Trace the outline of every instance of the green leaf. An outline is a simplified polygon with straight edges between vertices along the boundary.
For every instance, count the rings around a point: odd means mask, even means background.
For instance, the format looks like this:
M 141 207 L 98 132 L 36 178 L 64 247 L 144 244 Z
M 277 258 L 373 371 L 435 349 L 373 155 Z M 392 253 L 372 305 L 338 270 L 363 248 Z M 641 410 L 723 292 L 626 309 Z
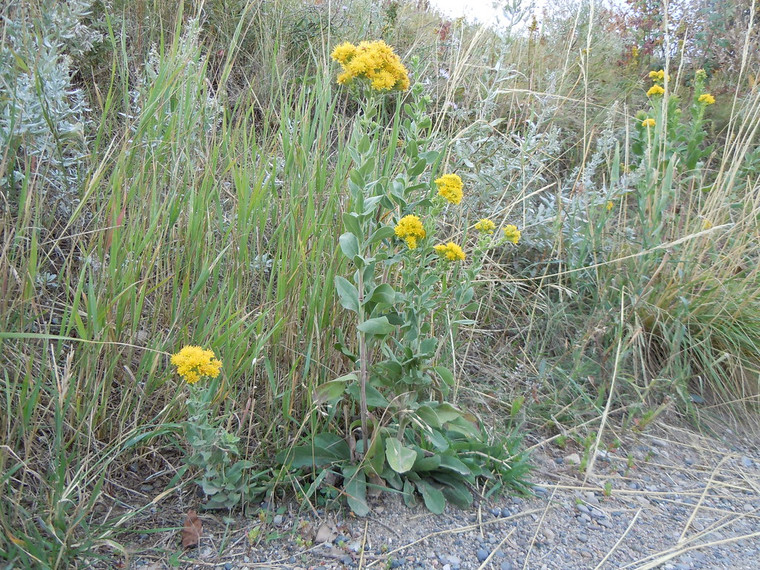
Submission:
M 447 367 L 443 366 L 434 366 L 433 369 L 447 386 L 454 386 L 454 378 L 453 374 Z
M 417 410 L 416 412 L 419 418 L 426 424 L 431 427 L 440 428 L 442 424 L 438 415 L 434 409 L 430 405 L 426 404 L 422 404 Z
M 339 237 L 339 243 L 341 250 L 346 257 L 351 260 L 358 256 L 359 252 L 359 241 L 354 233 L 346 232 Z
M 435 470 L 440 466 L 442 456 L 438 455 L 425 456 L 424 452 L 421 449 L 417 451 L 417 458 L 414 463 L 413 470 L 418 473 L 423 472 L 427 472 Z
M 470 492 L 462 481 L 458 484 L 450 486 L 446 485 L 441 488 L 441 490 L 445 498 L 451 503 L 460 508 L 466 508 L 473 504 L 473 497 L 471 492 Z
M 393 288 L 387 283 L 382 283 L 375 288 L 371 293 L 369 297 L 369 301 L 390 305 L 394 303 L 395 301 L 396 294 Z
M 379 335 L 384 335 L 395 331 L 396 327 L 388 322 L 388 318 L 384 316 L 382 317 L 371 318 L 361 323 L 357 326 L 358 330 L 366 334 Z
M 358 379 L 355 373 L 351 373 L 325 383 L 316 388 L 313 395 L 313 402 L 318 405 L 330 402 L 334 402 L 341 398 L 345 392 L 347 383 L 349 382 L 356 382 Z
M 433 429 L 424 434 L 425 436 L 436 449 L 441 452 L 448 450 L 450 446 L 448 440 L 437 429 Z
M 448 403 L 444 402 L 437 405 L 435 409 L 439 418 L 442 423 L 450 422 L 462 417 L 462 412 L 452 405 Z
M 446 470 L 451 471 L 459 475 L 466 477 L 470 475 L 471 471 L 462 461 L 455 457 L 450 455 L 442 455 L 440 465 L 441 470 Z
M 367 486 L 365 472 L 358 467 L 348 465 L 343 467 L 342 471 L 344 478 L 344 488 L 347 498 L 347 503 L 354 513 L 359 516 L 365 516 L 371 511 L 366 500 L 366 492 Z
M 389 403 L 385 397 L 375 388 L 368 384 L 366 387 L 367 405 L 376 408 L 384 408 L 388 407 Z M 356 402 L 360 402 L 360 387 L 357 382 L 348 386 L 347 391 L 354 399 Z
M 413 449 L 403 446 L 402 443 L 393 437 L 388 437 L 385 442 L 386 446 L 385 450 L 388 463 L 393 470 L 400 474 L 408 472 L 412 468 L 417 457 L 416 453 Z
M 416 486 L 422 495 L 426 506 L 433 514 L 441 514 L 444 512 L 446 500 L 443 494 L 440 490 L 424 480 L 416 482 Z
M 356 214 L 352 212 L 347 212 L 342 215 L 342 219 L 345 227 L 348 232 L 353 234 L 360 239 L 363 233 L 361 228 L 360 223 Z
M 320 433 L 314 436 L 313 445 L 304 445 L 281 451 L 275 457 L 277 462 L 295 469 L 306 467 L 321 466 L 350 459 L 350 450 L 346 441 L 337 435 L 330 433 Z
M 337 275 L 334 280 L 335 287 L 338 294 L 341 305 L 348 310 L 358 313 L 360 308 L 359 303 L 359 297 L 357 288 L 345 278 Z
M 382 226 L 373 232 L 368 241 L 369 245 L 376 243 L 385 239 L 389 239 L 395 235 L 395 229 L 390 226 Z
M 408 173 L 410 177 L 418 176 L 420 174 L 426 169 L 427 163 L 424 159 L 419 159 L 415 164 L 408 169 Z
M 404 501 L 407 507 L 411 508 L 416 505 L 416 500 L 414 490 L 414 485 L 408 480 L 404 480 L 403 489 L 403 495 Z

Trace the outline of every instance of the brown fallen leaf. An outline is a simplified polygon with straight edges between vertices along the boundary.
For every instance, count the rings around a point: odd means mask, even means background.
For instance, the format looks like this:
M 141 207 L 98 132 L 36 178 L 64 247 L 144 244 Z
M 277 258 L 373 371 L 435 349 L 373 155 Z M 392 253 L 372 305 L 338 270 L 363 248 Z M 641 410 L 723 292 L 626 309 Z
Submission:
M 321 524 L 316 533 L 314 541 L 317 544 L 325 543 L 326 542 L 330 542 L 335 539 L 338 535 L 337 530 L 333 524 L 324 523 Z
M 202 534 L 202 522 L 198 517 L 195 510 L 189 510 L 186 517 L 183 528 L 181 532 L 182 545 L 185 549 L 197 547 Z

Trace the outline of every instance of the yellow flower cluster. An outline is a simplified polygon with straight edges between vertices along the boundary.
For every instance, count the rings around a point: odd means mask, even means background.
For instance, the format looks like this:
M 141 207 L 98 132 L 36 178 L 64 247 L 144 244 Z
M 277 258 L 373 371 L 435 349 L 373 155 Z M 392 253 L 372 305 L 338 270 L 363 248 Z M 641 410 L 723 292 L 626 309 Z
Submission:
M 662 95 L 666 92 L 662 86 L 655 84 L 647 91 L 647 96 L 650 97 L 657 95 Z
M 649 73 L 649 77 L 652 81 L 657 82 L 663 82 L 666 77 L 666 73 L 662 69 L 658 71 L 652 71 Z M 670 81 L 670 76 L 671 75 L 667 74 L 667 80 Z
M 698 102 L 706 105 L 711 105 L 715 103 L 715 99 L 711 94 L 707 93 L 700 95 L 698 99 Z
M 648 118 L 644 120 L 643 120 L 641 124 L 644 127 L 654 127 L 656 123 L 655 119 L 653 118 Z
M 395 235 L 400 239 L 404 239 L 409 249 L 415 249 L 417 246 L 417 240 L 425 238 L 426 234 L 425 230 L 419 218 L 414 215 L 408 215 L 401 218 L 395 228 Z
M 494 222 L 489 219 L 482 219 L 477 223 L 476 223 L 474 227 L 477 231 L 488 234 L 493 234 L 496 226 Z
M 450 261 L 461 261 L 465 259 L 465 255 L 461 247 L 453 242 L 450 242 L 445 245 L 441 244 L 434 246 L 434 250 L 440 255 Z
M 614 202 L 610 200 L 608 200 L 605 206 L 607 211 L 611 211 L 614 207 Z
M 513 225 L 508 225 L 503 228 L 504 234 L 506 240 L 511 242 L 514 244 L 518 244 L 521 236 L 521 231 L 517 229 L 517 227 Z
M 220 374 L 222 363 L 215 356 L 213 350 L 205 350 L 198 346 L 192 346 L 188 345 L 183 347 L 180 351 L 172 356 L 170 361 L 177 369 L 177 373 L 185 379 L 185 381 L 191 384 L 198 382 L 203 377 L 215 378 Z
M 337 78 L 338 84 L 346 84 L 357 78 L 368 80 L 375 91 L 406 90 L 410 85 L 407 70 L 391 47 L 383 41 L 368 42 L 364 41 L 357 46 L 348 42 L 338 45 L 333 51 L 330 57 L 342 65 L 343 71 Z
M 462 189 L 463 185 L 461 178 L 455 174 L 445 174 L 434 181 L 438 188 L 438 194 L 454 205 L 461 203 L 463 195 Z

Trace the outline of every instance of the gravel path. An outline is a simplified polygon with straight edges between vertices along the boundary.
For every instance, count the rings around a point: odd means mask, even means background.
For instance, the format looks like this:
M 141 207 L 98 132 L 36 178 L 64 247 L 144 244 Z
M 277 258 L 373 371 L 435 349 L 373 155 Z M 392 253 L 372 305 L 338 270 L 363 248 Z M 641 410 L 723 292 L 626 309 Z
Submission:
M 201 511 L 204 532 L 199 547 L 182 557 L 181 568 L 281 568 L 298 569 L 381 568 L 461 570 L 472 569 L 590 569 L 594 568 L 753 569 L 760 567 L 760 457 L 757 446 L 732 435 L 730 443 L 707 438 L 686 429 L 662 425 L 640 434 L 621 437 L 618 449 L 597 453 L 592 474 L 585 478 L 578 465 L 584 450 L 542 442 L 532 453 L 537 496 L 528 499 L 505 497 L 462 511 L 449 506 L 442 516 L 431 515 L 422 506 L 408 510 L 399 499 L 387 494 L 375 499 L 373 513 L 363 520 L 340 513 L 328 513 L 326 518 L 293 508 L 256 519 L 222 520 L 221 516 Z M 131 568 L 169 568 L 166 555 L 152 554 L 136 544 Z M 178 549 L 177 531 L 164 533 L 164 552 Z M 155 546 L 155 534 L 148 541 Z

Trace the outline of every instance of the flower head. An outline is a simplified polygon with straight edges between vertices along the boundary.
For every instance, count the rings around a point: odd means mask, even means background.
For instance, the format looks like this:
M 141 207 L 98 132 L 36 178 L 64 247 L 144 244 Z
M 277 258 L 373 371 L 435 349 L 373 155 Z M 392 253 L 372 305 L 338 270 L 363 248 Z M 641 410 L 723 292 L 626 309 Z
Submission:
M 700 69 L 695 72 L 695 76 L 696 80 L 700 81 L 704 81 L 706 79 L 707 75 L 704 69 Z
M 503 228 L 504 236 L 506 240 L 511 242 L 517 245 L 521 237 L 521 231 L 517 229 L 516 225 L 508 225 Z
M 478 223 L 476 223 L 474 227 L 478 232 L 489 234 L 493 234 L 496 226 L 494 222 L 489 219 L 481 219 Z
M 400 219 L 394 230 L 397 237 L 401 239 L 404 239 L 409 249 L 415 249 L 417 246 L 417 240 L 425 238 L 426 234 L 425 230 L 419 218 L 414 215 L 407 215 Z
M 655 119 L 653 118 L 647 118 L 640 123 L 644 127 L 654 127 L 656 123 Z
M 610 200 L 609 199 L 606 203 L 605 207 L 607 211 L 611 211 L 614 207 L 614 202 Z
M 709 220 L 708 219 L 704 219 L 702 226 L 704 230 L 708 230 L 712 228 L 713 227 L 713 223 Z
M 657 82 L 663 82 L 667 76 L 668 82 L 670 79 L 670 75 L 665 73 L 663 69 L 656 71 L 652 71 L 649 73 L 649 77 L 652 81 Z
M 705 94 L 700 95 L 698 99 L 698 102 L 703 104 L 706 105 L 711 105 L 715 103 L 715 99 L 712 95 L 708 93 L 703 93 Z
M 463 185 L 461 178 L 455 174 L 445 174 L 434 181 L 438 188 L 438 194 L 454 205 L 461 203 L 463 195 L 462 191 Z
M 434 246 L 434 250 L 441 256 L 450 261 L 461 261 L 465 259 L 465 255 L 461 247 L 453 242 L 450 242 L 444 245 L 440 244 Z
M 662 95 L 666 92 L 662 86 L 655 84 L 647 91 L 647 96 L 650 97 L 658 95 Z
M 340 64 L 343 69 L 337 80 L 339 84 L 346 84 L 351 82 L 355 79 L 362 79 L 368 81 L 371 88 L 377 91 L 404 90 L 408 89 L 410 84 L 407 71 L 400 59 L 391 46 L 382 41 L 369 42 L 363 41 L 357 46 L 348 42 L 336 46 L 330 56 Z
M 205 350 L 198 346 L 185 345 L 178 353 L 171 356 L 171 362 L 177 369 L 177 373 L 185 379 L 185 381 L 191 384 L 198 382 L 203 377 L 215 378 L 220 374 L 222 363 L 215 356 L 213 350 Z

